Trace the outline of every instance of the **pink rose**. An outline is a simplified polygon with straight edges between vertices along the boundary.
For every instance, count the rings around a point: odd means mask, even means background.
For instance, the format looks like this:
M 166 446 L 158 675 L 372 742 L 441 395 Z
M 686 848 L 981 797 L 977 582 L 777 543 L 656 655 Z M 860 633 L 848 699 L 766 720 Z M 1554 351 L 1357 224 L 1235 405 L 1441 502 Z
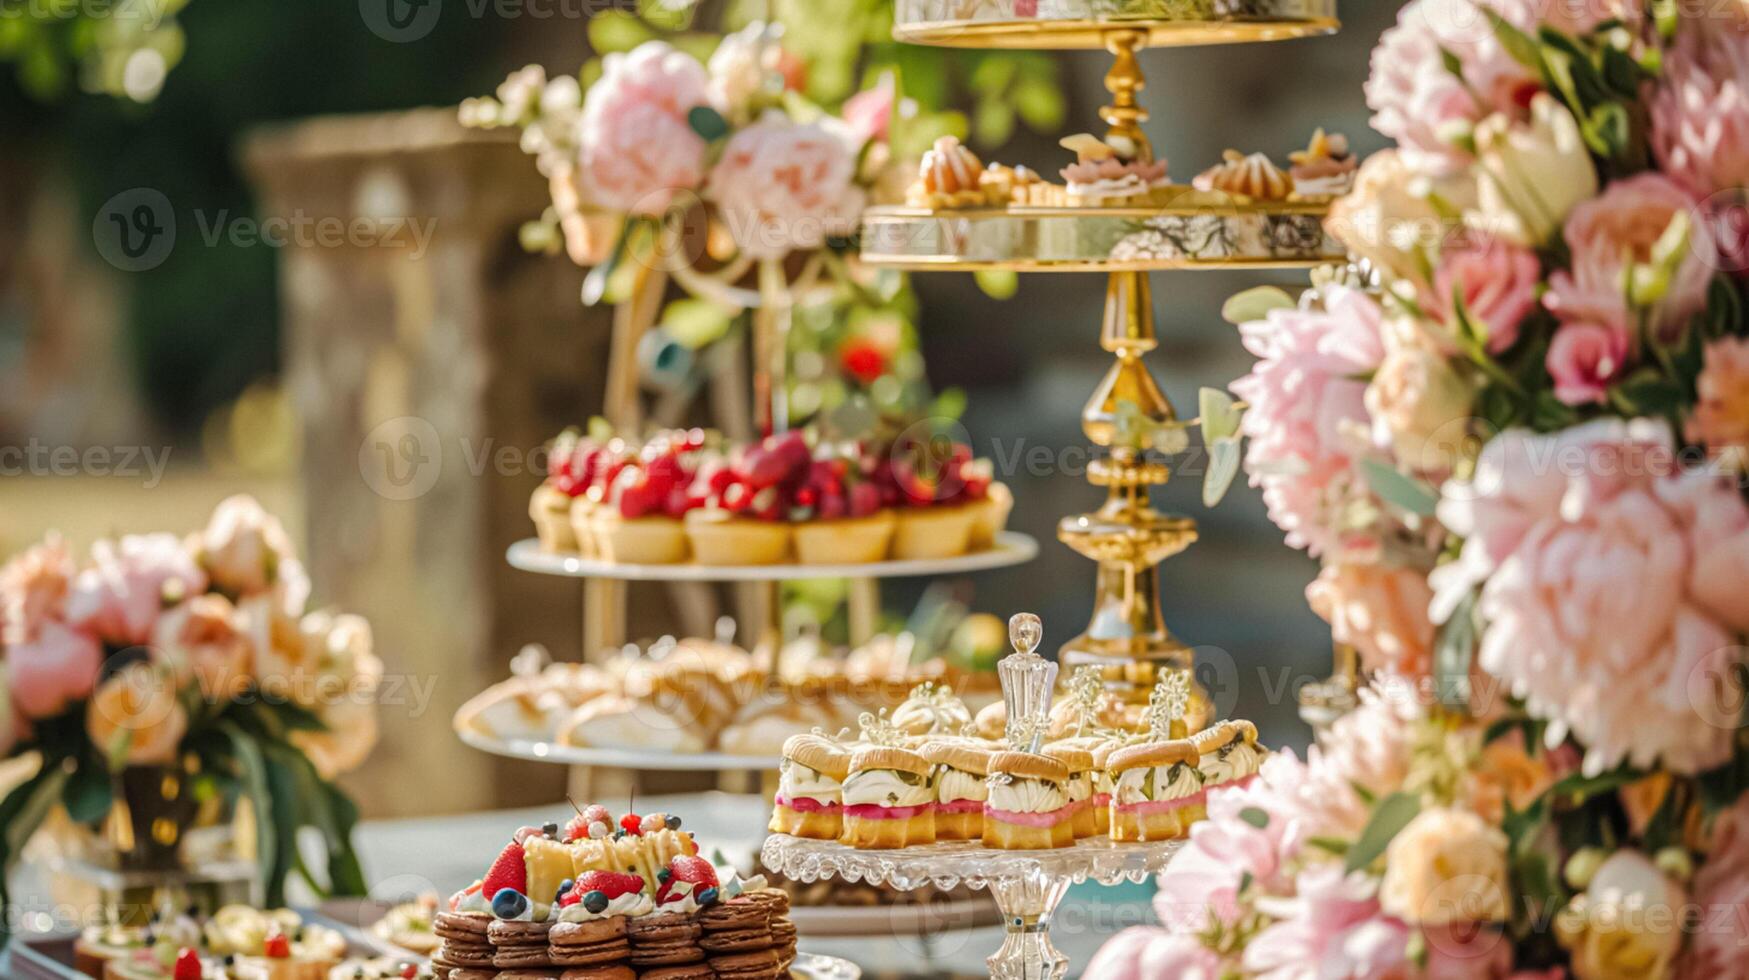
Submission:
M 279 520 L 266 512 L 253 497 L 238 494 L 223 501 L 215 509 L 207 525 L 197 536 L 199 558 L 211 579 L 212 587 L 238 598 L 266 590 L 275 581 L 280 565 L 295 554 L 290 539 Z
M 1588 322 L 1568 322 L 1558 328 L 1545 357 L 1545 366 L 1554 381 L 1554 394 L 1564 404 L 1575 406 L 1606 403 L 1608 389 L 1627 369 L 1630 352 L 1629 337 L 1622 328 Z
M 1433 292 L 1425 305 L 1430 313 L 1449 328 L 1455 328 L 1457 320 L 1452 297 L 1461 297 L 1465 311 L 1486 338 L 1486 349 L 1495 355 L 1504 352 L 1517 341 L 1521 322 L 1537 308 L 1537 293 L 1541 280 L 1541 266 L 1532 250 L 1491 236 L 1480 235 L 1466 245 L 1443 250 L 1434 278 Z
M 1172 934 L 1158 928 L 1132 927 L 1119 933 L 1104 945 L 1089 964 L 1085 976 L 1102 980 L 1220 980 L 1224 973 L 1220 957 L 1193 936 Z
M 152 644 L 157 655 L 172 666 L 180 685 L 193 680 L 207 701 L 215 704 L 233 699 L 242 693 L 252 681 L 253 642 L 243 627 L 243 619 L 229 600 L 222 595 L 214 593 L 199 596 L 174 608 L 158 620 Z
M 0 644 L 24 642 L 35 636 L 44 623 L 60 617 L 75 569 L 70 550 L 59 536 L 51 534 L 42 542 L 9 561 L 0 571 Z
M 769 113 L 765 119 L 734 134 L 710 176 L 708 193 L 717 204 L 730 235 L 743 253 L 758 259 L 776 259 L 792 251 L 819 248 L 828 236 L 846 234 L 856 228 L 865 194 L 854 184 L 855 161 L 844 125 L 829 119 L 798 125 L 779 115 Z
M 1749 906 L 1749 797 L 1744 797 L 1715 818 L 1711 850 L 1692 881 L 1693 900 L 1699 910 L 1698 928 L 1693 931 L 1688 948 L 1677 964 L 1677 980 L 1749 980 L 1749 921 L 1743 913 Z
M 1383 311 L 1362 291 L 1336 287 L 1326 294 L 1323 309 L 1275 309 L 1263 320 L 1239 327 L 1246 348 L 1260 359 L 1249 374 L 1231 385 L 1232 391 L 1250 404 L 1241 425 L 1248 442 L 1246 463 L 1251 485 L 1261 487 L 1270 518 L 1287 533 L 1287 543 L 1316 556 L 1339 546 L 1344 532 L 1338 525 L 1345 502 L 1361 491 L 1354 483 L 1354 459 L 1369 451 L 1372 420 L 1365 404 L 1366 376 L 1384 361 Z
M 1382 670 L 1414 678 L 1429 674 L 1435 629 L 1427 611 L 1433 595 L 1424 571 L 1387 564 L 1341 562 L 1326 565 L 1317 579 L 1307 588 L 1307 599 L 1313 610 L 1330 624 L 1335 641 L 1356 647 L 1367 670 Z
M 25 719 L 40 720 L 57 716 L 73 704 L 91 694 L 103 662 L 103 650 L 97 639 L 85 631 L 75 629 L 59 621 L 51 620 L 42 624 L 31 641 L 6 646 L 6 659 L 13 702 Z
M 1651 261 L 1654 246 L 1679 216 L 1689 219 L 1689 241 L 1661 297 L 1651 304 L 1651 326 L 1659 338 L 1669 342 L 1686 328 L 1692 316 L 1704 309 L 1709 282 L 1721 263 L 1709 222 L 1697 211 L 1695 199 L 1677 183 L 1659 173 L 1647 173 L 1608 185 L 1603 194 L 1574 208 L 1567 221 L 1564 236 L 1571 253 L 1572 269 L 1555 271 L 1543 303 L 1562 320 L 1607 324 L 1623 329 L 1637 321 L 1623 282 L 1628 263 L 1643 264 Z
M 1651 101 L 1651 142 L 1661 168 L 1694 195 L 1701 199 L 1721 191 L 1749 186 L 1749 28 L 1740 12 L 1733 14 L 1719 5 L 1699 16 L 1686 16 L 1680 21 L 1676 41 L 1665 52 L 1664 70 Z
M 603 76 L 587 93 L 578 133 L 580 186 L 589 201 L 608 210 L 650 216 L 665 212 L 680 193 L 698 189 L 705 175 L 706 143 L 687 122 L 689 110 L 708 103 L 708 76 L 697 60 L 661 41 L 649 41 L 627 54 L 611 54 L 605 59 Z
M 71 625 L 93 632 L 109 646 L 126 647 L 148 643 L 158 616 L 167 608 L 207 590 L 207 578 L 180 539 L 169 533 L 124 536 L 119 542 L 99 541 L 92 549 L 93 565 L 77 573 L 66 606 L 66 616 Z
M 1481 668 L 1507 684 L 1533 715 L 1550 720 L 1553 738 L 1569 731 L 1587 750 L 1582 770 L 1593 775 L 1626 760 L 1642 768 L 1662 764 L 1685 775 L 1716 766 L 1729 758 L 1737 716 L 1730 686 L 1741 655 L 1730 630 L 1739 628 L 1741 599 L 1724 618 L 1713 608 L 1733 586 L 1740 597 L 1742 579 L 1696 583 L 1694 575 L 1701 566 L 1714 575 L 1742 575 L 1741 530 L 1749 518 L 1740 496 L 1724 483 L 1676 472 L 1672 435 L 1664 422 L 1608 419 L 1545 436 L 1512 429 L 1484 446 L 1471 480 L 1447 482 L 1438 514 L 1443 524 L 1466 541 L 1459 559 L 1436 572 L 1436 618 L 1441 618 L 1479 584 L 1478 610 L 1484 626 L 1478 658 Z M 1701 541 L 1704 530 L 1726 535 L 1721 541 Z
M 845 102 L 842 108 L 842 116 L 858 145 L 872 141 L 883 141 L 887 138 L 897 96 L 896 78 L 891 72 L 884 73 L 875 86 L 857 94 Z

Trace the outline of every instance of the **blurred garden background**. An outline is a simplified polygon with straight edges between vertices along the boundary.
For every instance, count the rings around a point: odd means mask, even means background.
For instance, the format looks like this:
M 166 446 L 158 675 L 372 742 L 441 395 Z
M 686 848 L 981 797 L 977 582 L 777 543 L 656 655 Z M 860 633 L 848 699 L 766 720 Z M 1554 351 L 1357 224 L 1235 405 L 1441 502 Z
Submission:
M 384 707 L 382 748 L 349 783 L 369 817 L 455 811 L 555 799 L 563 774 L 502 763 L 466 749 L 448 733 L 451 711 L 496 677 L 525 642 L 580 657 L 581 594 L 573 585 L 509 570 L 503 548 L 529 532 L 525 508 L 542 442 L 600 409 L 611 311 L 579 302 L 585 274 L 541 237 L 548 189 L 510 130 L 463 129 L 455 107 L 532 62 L 559 76 L 658 33 L 707 51 L 722 31 L 761 18 L 783 23 L 802 94 L 831 107 L 890 72 L 914 107 L 905 127 L 918 151 L 936 131 L 960 132 L 989 159 L 1055 168 L 1058 135 L 1096 128 L 1107 55 L 957 52 L 906 48 L 887 40 L 890 0 L 605 3 L 601 0 L 0 0 L 0 493 L 0 551 L 11 553 L 57 527 L 80 546 L 105 533 L 198 525 L 217 500 L 245 489 L 285 518 L 308 556 L 317 597 L 369 616 L 390 674 L 436 678 L 431 704 Z M 1086 625 L 1093 568 L 1055 540 L 1055 522 L 1098 501 L 1079 473 L 1079 409 L 1110 361 L 1095 343 L 1104 281 L 1098 276 L 1041 276 L 1014 282 L 950 274 L 913 278 L 899 312 L 819 323 L 817 364 L 896 379 L 879 397 L 942 398 L 1018 497 L 1013 525 L 1042 541 L 1038 562 L 966 583 L 976 610 L 1040 613 L 1051 650 Z M 1283 546 L 1254 492 L 1238 487 L 1218 509 L 1204 510 L 1194 471 L 1157 493 L 1157 505 L 1198 517 L 1202 541 L 1162 569 L 1167 622 L 1219 668 L 1201 678 L 1274 744 L 1304 744 L 1293 689 L 1330 671 L 1329 632 L 1303 602 L 1314 564 Z M 1150 137 L 1182 182 L 1231 147 L 1283 157 L 1319 125 L 1348 133 L 1361 153 L 1377 148 L 1361 98 L 1367 51 L 1394 14 L 1393 4 L 1349 2 L 1338 37 L 1273 45 L 1143 52 Z M 1249 360 L 1218 312 L 1225 296 L 1260 282 L 1303 283 L 1303 274 L 1156 275 L 1153 282 L 1162 346 L 1149 363 L 1187 415 L 1201 386 L 1224 386 Z M 685 612 L 661 585 L 634 591 L 631 634 L 652 638 L 685 626 Z M 732 326 L 707 319 L 664 324 L 699 353 Z M 902 620 L 927 583 L 886 587 L 885 608 Z

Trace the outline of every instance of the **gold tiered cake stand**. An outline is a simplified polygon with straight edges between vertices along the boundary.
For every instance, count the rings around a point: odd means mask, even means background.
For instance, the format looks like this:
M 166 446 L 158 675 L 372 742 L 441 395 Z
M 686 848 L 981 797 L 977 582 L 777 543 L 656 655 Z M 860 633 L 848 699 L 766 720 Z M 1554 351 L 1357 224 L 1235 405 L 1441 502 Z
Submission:
M 1100 667 L 1109 685 L 1142 702 L 1161 668 L 1192 668 L 1190 650 L 1167 630 L 1159 596 L 1158 564 L 1196 542 L 1195 520 L 1154 510 L 1149 492 L 1169 479 L 1171 469 L 1133 435 L 1139 430 L 1185 427 L 1142 360 L 1157 344 L 1148 271 L 1181 269 L 1300 268 L 1344 261 L 1343 248 L 1323 230 L 1324 205 L 1314 203 L 1238 201 L 1187 189 L 1165 207 L 1022 207 L 935 210 L 912 207 L 879 207 L 865 212 L 862 258 L 868 263 L 920 271 L 1001 269 L 1023 272 L 1107 272 L 1110 278 L 1099 342 L 1116 360 L 1081 414 L 1085 435 L 1105 453 L 1089 470 L 1089 481 L 1107 492 L 1099 510 L 1061 520 L 1058 538 L 1097 564 L 1096 595 L 1089 627 L 1059 651 L 1064 677 L 1083 664 Z M 1267 41 L 1332 33 L 1339 27 L 1333 0 L 899 0 L 894 33 L 898 39 L 923 44 L 989 48 L 1106 48 L 1115 58 L 1105 81 L 1113 102 L 1100 110 L 1110 146 L 1129 148 L 1134 159 L 1150 163 L 1153 151 L 1140 126 L 1149 116 L 1136 100 L 1146 83 L 1135 53 L 1143 47 Z

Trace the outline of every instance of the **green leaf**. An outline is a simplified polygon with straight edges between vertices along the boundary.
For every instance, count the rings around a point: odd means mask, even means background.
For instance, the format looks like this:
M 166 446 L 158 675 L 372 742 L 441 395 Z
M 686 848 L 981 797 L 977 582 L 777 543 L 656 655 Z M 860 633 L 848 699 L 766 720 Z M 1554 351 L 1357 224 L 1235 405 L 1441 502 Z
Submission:
M 1274 286 L 1259 286 L 1230 297 L 1223 306 L 1221 315 L 1227 322 L 1237 325 L 1265 319 L 1268 313 L 1277 309 L 1292 309 L 1295 305 L 1294 300 L 1284 290 Z
M 1213 507 L 1218 505 L 1230 489 L 1239 471 L 1242 454 L 1242 442 L 1237 436 L 1206 442 L 1209 458 L 1209 465 L 1203 481 L 1202 498 L 1205 507 Z
M 1744 326 L 1744 301 L 1734 282 L 1728 276 L 1720 275 L 1714 278 L 1709 287 L 1706 315 L 1708 336 L 1714 338 L 1742 333 Z
M 699 350 L 725 337 L 732 326 L 735 313 L 709 300 L 683 298 L 670 303 L 665 309 L 661 319 L 661 326 L 675 342 L 691 350 Z
M 1421 805 L 1419 797 L 1411 793 L 1397 792 L 1383 799 L 1375 809 L 1366 827 L 1347 853 L 1344 863 L 1345 871 L 1352 872 L 1366 869 L 1382 856 L 1391 841 L 1420 811 Z
M 1443 706 L 1460 710 L 1467 708 L 1470 701 L 1470 670 L 1476 647 L 1478 632 L 1475 609 L 1477 595 L 1472 589 L 1459 603 L 1437 634 L 1433 656 L 1433 675 L 1436 695 Z
M 95 824 L 108 815 L 113 803 L 113 786 L 109 773 L 99 766 L 87 763 L 77 767 L 68 779 L 62 793 L 62 801 L 70 818 L 76 823 Z
M 1536 39 L 1517 28 L 1492 9 L 1478 5 L 1489 20 L 1495 35 L 1509 55 L 1526 67 L 1538 72 L 1542 70 L 1542 50 Z
M 1548 794 L 1560 805 L 1572 804 L 1577 805 L 1603 794 L 1612 793 L 1644 778 L 1643 772 L 1625 765 L 1615 770 L 1595 776 L 1586 776 L 1581 773 L 1574 773 L 1557 782 L 1548 790 Z
M 1239 812 L 1240 819 L 1257 829 L 1266 829 L 1270 822 L 1270 816 L 1268 812 L 1258 807 L 1246 807 Z
M 1310 846 L 1315 847 L 1332 855 L 1340 857 L 1346 855 L 1351 847 L 1350 842 L 1340 838 L 1325 836 L 1313 836 L 1306 839 L 1306 843 Z
M 974 272 L 974 278 L 980 290 L 992 299 L 1005 300 L 1012 298 L 1018 292 L 1019 284 L 1018 274 L 1012 270 L 988 269 Z
M 233 724 L 223 724 L 219 727 L 228 740 L 242 776 L 243 789 L 255 813 L 257 859 L 264 882 L 271 879 L 277 862 L 276 850 L 279 838 L 275 822 L 291 815 L 278 813 L 273 809 L 273 799 L 269 788 L 266 764 L 260 748 L 254 739 Z
M 1364 459 L 1359 462 L 1362 474 L 1371 490 L 1385 501 L 1409 513 L 1421 516 L 1434 516 L 1439 499 L 1437 492 L 1429 485 L 1377 460 Z
M 609 10 L 601 12 L 590 18 L 586 30 L 591 48 L 599 55 L 629 51 L 648 40 L 654 39 L 656 34 L 634 16 L 626 12 Z
M 1211 441 L 1225 439 L 1238 435 L 1243 412 L 1228 393 L 1220 389 L 1202 386 L 1199 390 L 1199 411 L 1204 439 Z
M 706 142 L 713 142 L 727 135 L 730 128 L 726 119 L 713 107 L 701 105 L 690 109 L 687 116 L 689 126 Z

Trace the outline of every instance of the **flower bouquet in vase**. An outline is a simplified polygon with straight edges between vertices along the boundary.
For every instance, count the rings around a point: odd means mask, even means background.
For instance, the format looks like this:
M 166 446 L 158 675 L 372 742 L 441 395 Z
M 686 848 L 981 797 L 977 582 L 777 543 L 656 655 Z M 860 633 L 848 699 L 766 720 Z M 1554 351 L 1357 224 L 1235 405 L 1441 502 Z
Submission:
M 160 532 L 98 541 L 82 561 L 55 535 L 15 557 L 0 570 L 0 752 L 24 777 L 0 801 L 0 867 L 10 869 L 36 830 L 49 821 L 72 831 L 66 844 L 76 862 L 165 883 L 200 878 L 191 833 L 215 825 L 251 828 L 229 851 L 254 858 L 268 903 L 283 904 L 286 879 L 295 871 L 319 891 L 362 895 L 364 883 L 350 840 L 357 809 L 332 780 L 361 762 L 376 742 L 375 698 L 382 672 L 367 623 L 356 616 L 305 610 L 311 585 L 280 523 L 245 496 L 220 503 L 206 527 L 186 537 Z M 319 829 L 327 849 L 326 875 L 312 873 L 296 845 L 301 828 Z
M 1370 158 L 1328 219 L 1359 265 L 1322 276 L 1298 302 L 1273 289 L 1248 292 L 1228 305 L 1257 366 L 1232 389 L 1244 402 L 1245 463 L 1276 524 L 1324 566 L 1306 596 L 1369 676 L 1356 710 L 1335 722 L 1303 759 L 1278 752 L 1251 788 L 1210 792 L 1207 820 L 1161 878 L 1158 925 L 1117 936 L 1088 971 L 1097 977 L 1749 978 L 1749 747 L 1744 716 L 1749 624 L 1749 322 L 1745 318 L 1749 241 L 1749 8 L 1646 0 L 1414 0 L 1378 45 L 1366 91 L 1376 127 L 1399 146 Z

